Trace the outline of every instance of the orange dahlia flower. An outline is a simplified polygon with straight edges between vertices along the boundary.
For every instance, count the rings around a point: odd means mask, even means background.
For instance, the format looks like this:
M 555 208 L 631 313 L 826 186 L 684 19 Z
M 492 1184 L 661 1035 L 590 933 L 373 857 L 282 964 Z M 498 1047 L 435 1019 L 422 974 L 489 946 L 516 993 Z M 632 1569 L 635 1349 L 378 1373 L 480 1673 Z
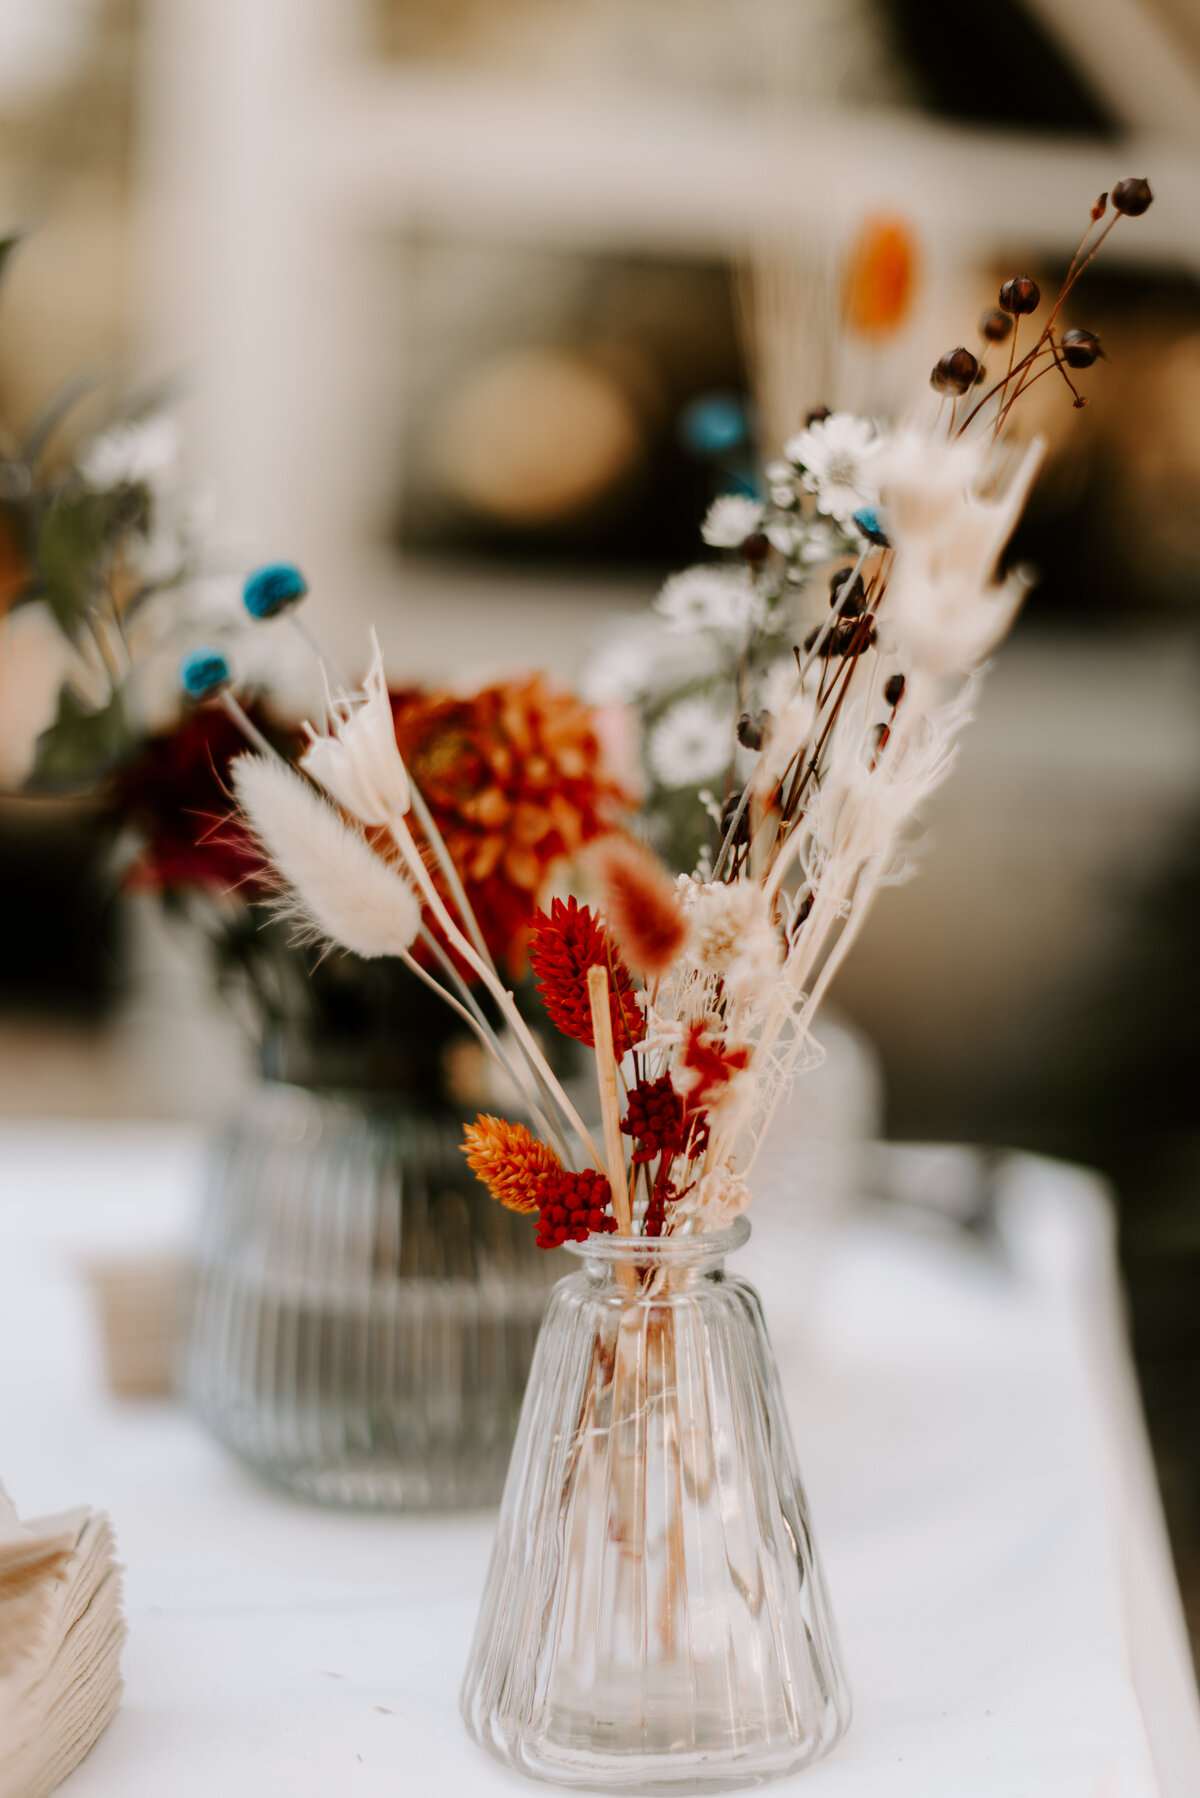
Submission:
M 391 698 L 400 751 L 446 842 L 494 957 L 517 967 L 523 958 L 526 934 L 553 866 L 608 830 L 635 799 L 609 771 L 593 710 L 537 674 L 525 679 L 489 686 L 467 699 L 446 692 L 399 691 Z

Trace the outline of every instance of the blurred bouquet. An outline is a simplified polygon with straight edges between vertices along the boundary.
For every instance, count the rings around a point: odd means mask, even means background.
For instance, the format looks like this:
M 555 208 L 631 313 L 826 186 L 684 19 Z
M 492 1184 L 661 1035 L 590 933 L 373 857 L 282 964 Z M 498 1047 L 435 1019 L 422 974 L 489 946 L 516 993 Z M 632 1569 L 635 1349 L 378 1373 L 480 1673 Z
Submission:
M 89 389 L 83 384 L 58 398 L 24 435 L 0 431 L 0 649 L 12 687 L 37 686 L 50 720 L 8 755 L 24 795 L 85 801 L 105 824 L 110 878 L 128 891 L 154 894 L 170 914 L 202 932 L 211 949 L 214 976 L 259 1041 L 269 1070 L 323 1083 L 419 1091 L 427 1099 L 445 1096 L 446 1054 L 468 1088 L 473 1078 L 458 1022 L 409 969 L 335 949 L 316 954 L 279 921 L 260 853 L 233 819 L 228 766 L 250 730 L 287 759 L 300 756 L 305 739 L 272 680 L 252 673 L 281 646 L 262 623 L 286 618 L 306 589 L 298 570 L 279 564 L 255 571 L 245 582 L 212 561 L 205 548 L 206 510 L 182 481 L 178 424 L 158 399 L 135 404 L 62 454 L 54 446 Z M 419 774 L 432 816 L 453 853 L 489 953 L 516 980 L 523 977 L 526 936 L 547 889 L 578 850 L 628 812 L 635 798 L 616 769 L 603 715 L 536 674 L 466 692 L 401 687 L 387 696 L 396 745 Z M 192 674 L 180 689 L 180 655 L 200 637 L 220 646 L 191 659 Z M 37 668 L 22 666 L 16 639 L 38 647 Z M 237 700 L 226 677 L 232 664 L 246 671 Z M 527 983 L 521 1002 L 537 1006 Z M 1 265 L 15 245 L 0 246 Z
M 127 843 L 126 885 L 155 892 L 171 910 L 187 915 L 208 934 L 223 987 L 249 1004 L 248 1023 L 262 1041 L 268 1071 L 316 1083 L 417 1090 L 432 1099 L 443 1092 L 452 1047 L 457 1071 L 449 1083 L 471 1089 L 476 1073 L 457 1018 L 433 1001 L 420 975 L 400 964 L 331 946 L 317 953 L 278 914 L 277 895 L 258 848 L 231 816 L 230 763 L 246 747 L 243 729 L 218 700 L 185 710 L 171 729 L 148 736 L 110 779 L 111 814 Z M 614 771 L 597 714 L 538 674 L 466 693 L 405 687 L 386 694 L 395 746 L 420 771 L 430 815 L 453 853 L 489 953 L 518 982 L 523 981 L 528 931 L 547 888 L 583 846 L 615 824 L 634 800 Z M 245 718 L 288 761 L 299 759 L 305 740 L 296 725 L 281 722 L 262 693 L 246 701 Z M 527 982 L 520 995 L 526 1010 L 537 1006 Z M 432 960 L 438 947 L 430 943 L 421 959 Z

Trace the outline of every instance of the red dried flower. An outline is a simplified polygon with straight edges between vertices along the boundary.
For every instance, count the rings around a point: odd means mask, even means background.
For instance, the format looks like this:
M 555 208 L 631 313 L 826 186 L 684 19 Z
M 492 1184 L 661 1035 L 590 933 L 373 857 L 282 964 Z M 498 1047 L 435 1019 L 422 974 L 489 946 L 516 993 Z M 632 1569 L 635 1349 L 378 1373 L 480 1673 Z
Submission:
M 707 1115 L 691 1098 L 685 1099 L 678 1094 L 668 1074 L 652 1082 L 639 1081 L 630 1089 L 625 1117 L 621 1124 L 622 1131 L 634 1139 L 633 1163 L 648 1163 L 661 1153 L 665 1158 L 656 1191 L 672 1158 L 685 1153 L 690 1159 L 702 1154 L 710 1141 Z
M 748 1047 L 729 1048 L 723 1038 L 708 1030 L 703 1019 L 690 1025 L 679 1061 L 688 1074 L 688 1108 L 698 1111 L 712 1106 L 735 1075 L 745 1070 L 750 1065 L 751 1051 Z
M 635 1163 L 647 1163 L 660 1153 L 672 1156 L 680 1152 L 683 1146 L 685 1113 L 683 1100 L 675 1090 L 669 1076 L 665 1074 L 653 1082 L 639 1081 L 629 1091 L 626 1115 L 621 1124 L 622 1131 L 636 1142 L 632 1158 Z
M 610 1212 L 611 1191 L 607 1179 L 593 1168 L 581 1172 L 561 1171 L 546 1183 L 542 1199 L 537 1246 L 553 1249 L 568 1241 L 583 1241 L 590 1234 L 613 1233 L 616 1223 Z
M 660 1173 L 652 1191 L 643 1222 L 643 1234 L 648 1237 L 658 1237 L 663 1233 L 666 1217 L 667 1206 L 677 1198 L 675 1186 L 665 1174 Z
M 586 972 L 592 966 L 604 966 L 608 969 L 614 1050 L 619 1060 L 644 1033 L 644 1017 L 628 971 L 615 953 L 604 929 L 588 907 L 579 905 L 573 896 L 566 901 L 553 900 L 549 914 L 539 911 L 534 919 L 529 956 L 540 993 L 552 1022 L 565 1035 L 588 1046 L 594 1046 Z
M 591 1233 L 610 1233 L 617 1228 L 611 1213 L 611 1191 L 606 1177 L 594 1170 L 572 1171 L 564 1168 L 556 1154 L 521 1124 L 483 1114 L 465 1128 L 462 1146 L 469 1166 L 497 1200 L 513 1211 L 539 1214 L 537 1245 L 549 1249 L 571 1240 L 584 1240 Z
M 596 858 L 604 899 L 604 915 L 611 934 L 629 963 L 650 977 L 662 973 L 680 953 L 687 935 L 687 923 L 672 878 L 651 851 L 633 839 L 613 834 L 597 845 Z
M 148 738 L 136 756 L 119 768 L 112 785 L 112 807 L 117 816 L 142 836 L 142 848 L 126 879 L 130 890 L 238 890 L 248 900 L 264 896 L 262 852 L 233 820 L 228 774 L 232 759 L 246 750 L 246 741 L 234 721 L 221 708 L 207 707 L 189 712 L 174 730 Z M 249 706 L 254 722 L 278 743 L 280 732 L 259 706 Z

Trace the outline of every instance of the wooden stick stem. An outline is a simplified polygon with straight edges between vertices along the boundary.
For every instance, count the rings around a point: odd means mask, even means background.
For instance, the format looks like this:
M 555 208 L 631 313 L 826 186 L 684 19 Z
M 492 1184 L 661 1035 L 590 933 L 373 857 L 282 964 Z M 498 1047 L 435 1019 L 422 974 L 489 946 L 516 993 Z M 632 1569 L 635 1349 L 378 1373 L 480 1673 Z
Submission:
M 588 968 L 588 990 L 603 1127 L 605 1158 L 612 1195 L 613 1211 L 619 1234 L 632 1235 L 632 1215 L 629 1189 L 625 1169 L 623 1140 L 621 1135 L 616 1063 L 613 1040 L 607 969 L 602 964 Z

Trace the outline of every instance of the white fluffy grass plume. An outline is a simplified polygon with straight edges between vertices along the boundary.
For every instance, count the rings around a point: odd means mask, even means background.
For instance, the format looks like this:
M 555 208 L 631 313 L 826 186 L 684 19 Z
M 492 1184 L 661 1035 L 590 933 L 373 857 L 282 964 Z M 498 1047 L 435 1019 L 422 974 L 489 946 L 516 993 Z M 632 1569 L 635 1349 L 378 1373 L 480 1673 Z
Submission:
M 320 935 L 367 959 L 401 954 L 410 947 L 421 925 L 421 908 L 413 889 L 306 781 L 281 762 L 247 753 L 234 760 L 231 771 L 235 792 L 247 822 L 295 901 L 287 910 Z

